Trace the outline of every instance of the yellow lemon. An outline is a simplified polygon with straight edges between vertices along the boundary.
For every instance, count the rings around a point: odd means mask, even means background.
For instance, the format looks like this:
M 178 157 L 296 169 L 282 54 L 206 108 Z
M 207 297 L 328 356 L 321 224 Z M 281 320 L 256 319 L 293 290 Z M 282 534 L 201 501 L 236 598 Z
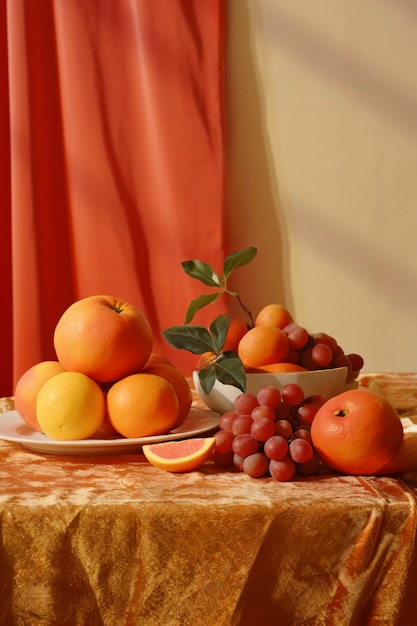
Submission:
M 62 372 L 49 379 L 41 388 L 37 396 L 36 409 L 37 420 L 43 432 L 49 437 L 56 440 L 79 440 L 88 438 L 97 431 L 104 419 L 105 413 L 105 400 L 103 391 L 95 381 L 86 375 L 78 372 Z

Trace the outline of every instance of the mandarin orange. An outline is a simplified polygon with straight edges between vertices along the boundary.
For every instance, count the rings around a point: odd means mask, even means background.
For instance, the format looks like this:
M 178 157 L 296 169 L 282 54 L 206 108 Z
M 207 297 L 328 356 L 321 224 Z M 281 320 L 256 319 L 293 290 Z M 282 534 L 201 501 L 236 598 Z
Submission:
M 308 371 L 307 368 L 297 364 L 289 362 L 281 362 L 279 363 L 273 363 L 268 365 L 260 366 L 253 368 L 246 368 L 247 373 L 284 373 L 303 372 Z
M 255 326 L 273 326 L 282 329 L 289 324 L 293 322 L 293 317 L 285 306 L 278 304 L 268 304 L 260 310 L 255 320 Z
M 165 379 L 154 374 L 140 372 L 121 379 L 113 384 L 107 392 L 107 414 L 111 423 L 117 432 L 125 437 L 133 438 L 164 434 L 173 428 L 178 416 L 179 405 L 177 395 L 172 385 Z
M 237 352 L 239 342 L 249 329 L 244 322 L 239 319 L 235 318 L 231 318 L 228 330 L 226 334 L 225 342 L 222 349 L 222 352 L 229 351 Z
M 174 366 L 174 365 L 170 359 L 164 355 L 160 353 L 152 352 L 147 361 L 145 365 L 145 367 L 156 364 L 158 364 L 162 363 L 168 365 Z
M 148 365 L 142 370 L 144 373 L 153 374 L 160 376 L 169 382 L 173 387 L 176 393 L 178 401 L 178 416 L 172 428 L 173 429 L 177 428 L 182 425 L 185 420 L 188 416 L 192 402 L 192 396 L 190 387 L 184 375 L 178 369 L 164 363 L 156 363 L 152 365 Z
M 207 365 L 211 362 L 216 360 L 217 355 L 213 352 L 206 352 L 201 354 L 200 354 L 197 360 L 196 366 L 196 370 L 200 370 L 201 369 L 206 365 Z
M 245 368 L 250 367 L 258 367 L 268 365 L 274 363 L 286 361 L 290 350 L 289 340 L 284 331 L 273 326 L 255 326 L 246 333 L 239 342 L 238 349 L 238 354 Z

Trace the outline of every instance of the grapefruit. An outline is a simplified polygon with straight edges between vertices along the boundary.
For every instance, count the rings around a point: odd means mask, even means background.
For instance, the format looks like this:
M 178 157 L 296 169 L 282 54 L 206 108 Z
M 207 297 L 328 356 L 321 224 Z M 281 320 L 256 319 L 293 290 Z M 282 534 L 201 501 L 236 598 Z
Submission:
M 185 440 L 164 442 L 160 443 L 144 445 L 142 448 L 144 454 L 148 461 L 157 468 L 176 473 L 181 473 L 191 471 L 198 468 L 211 457 L 217 440 L 212 436 L 207 438 L 193 438 Z
M 38 393 L 45 382 L 57 374 L 65 371 L 65 368 L 57 361 L 43 361 L 34 365 L 24 372 L 16 384 L 14 398 L 16 410 L 22 418 L 30 427 L 36 431 L 40 431 L 41 429 L 36 416 L 36 404 Z
M 55 328 L 53 340 L 58 359 L 66 370 L 84 373 L 100 383 L 112 382 L 138 371 L 145 365 L 151 355 L 153 344 L 153 334 L 149 322 L 143 313 L 133 305 L 113 296 L 97 295 L 78 300 L 65 310 Z
M 403 440 L 403 427 L 399 416 L 393 405 L 385 398 L 369 390 L 359 388 L 344 392 L 328 400 L 320 407 L 315 416 L 311 428 L 311 437 L 315 448 L 322 461 L 330 468 L 344 474 L 359 475 L 369 475 L 376 474 L 390 462 L 399 451 Z

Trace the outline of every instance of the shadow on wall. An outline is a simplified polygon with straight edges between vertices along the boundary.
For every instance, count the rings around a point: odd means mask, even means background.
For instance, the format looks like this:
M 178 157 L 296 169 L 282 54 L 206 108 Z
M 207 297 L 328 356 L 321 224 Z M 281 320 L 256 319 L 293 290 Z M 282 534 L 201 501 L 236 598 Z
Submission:
M 401 131 L 407 136 L 417 134 L 417 116 L 416 83 L 414 77 L 408 83 L 393 72 L 389 75 L 386 70 L 382 71 L 365 64 L 363 57 L 347 46 L 342 49 L 327 41 L 317 32 L 286 11 L 275 6 L 269 17 L 270 45 L 279 40 L 280 47 L 290 56 L 296 57 L 303 66 L 311 68 L 311 72 L 324 76 L 327 81 L 337 86 L 338 90 L 349 98 L 355 97 L 362 106 L 366 106 L 385 119 L 387 123 Z M 391 11 L 411 10 L 410 2 L 391 3 Z M 410 19 L 417 19 L 417 8 L 410 15 Z
M 226 77 L 226 221 L 228 245 L 231 252 L 252 245 L 258 247 L 258 254 L 250 265 L 240 270 L 234 277 L 231 287 L 238 291 L 246 305 L 254 315 L 265 305 L 271 302 L 282 303 L 292 310 L 292 300 L 288 261 L 288 243 L 284 218 L 280 203 L 279 194 L 265 121 L 265 109 L 257 75 L 251 18 L 246 1 L 228 3 Z

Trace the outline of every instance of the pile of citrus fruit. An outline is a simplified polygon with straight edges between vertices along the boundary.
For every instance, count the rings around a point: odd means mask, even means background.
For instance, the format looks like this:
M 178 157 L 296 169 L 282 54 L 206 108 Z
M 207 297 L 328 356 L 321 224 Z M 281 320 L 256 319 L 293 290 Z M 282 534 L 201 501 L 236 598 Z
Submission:
M 165 434 L 183 424 L 189 413 L 192 402 L 191 390 L 185 377 L 166 357 L 153 352 L 153 332 L 145 315 L 133 305 L 112 296 L 92 296 L 73 303 L 58 320 L 53 338 L 57 360 L 38 362 L 22 375 L 15 388 L 15 409 L 29 426 L 56 440 L 81 440 L 104 432 L 129 438 L 136 438 Z M 156 467 L 173 472 L 191 471 L 210 459 L 220 466 L 230 466 L 253 477 L 269 476 L 279 481 L 287 481 L 298 475 L 316 474 L 322 466 L 347 474 L 387 474 L 415 470 L 417 465 L 417 437 L 415 432 L 404 435 L 402 423 L 394 408 L 386 400 L 369 390 L 354 389 L 330 399 L 319 397 L 305 398 L 301 387 L 289 384 L 280 390 L 265 386 L 255 397 L 244 392 L 235 399 L 235 410 L 220 416 L 220 429 L 214 436 L 143 445 L 144 456 Z M 350 376 L 356 376 L 364 362 L 359 355 L 345 353 L 334 338 L 325 333 L 311 334 L 294 322 L 287 309 L 279 305 L 268 305 L 259 313 L 252 328 L 236 320 L 231 320 L 223 350 L 237 352 L 246 372 L 311 370 L 346 365 Z M 201 367 L 216 355 L 208 353 L 201 356 Z
M 184 375 L 163 356 L 153 352 L 153 334 L 146 316 L 133 305 L 112 296 L 91 296 L 73 303 L 62 315 L 55 328 L 53 340 L 57 359 L 53 361 L 43 361 L 32 366 L 20 377 L 15 389 L 15 408 L 22 418 L 33 428 L 56 440 L 78 440 L 88 438 L 100 430 L 132 438 L 163 434 L 180 426 L 188 415 L 192 400 L 191 391 Z

